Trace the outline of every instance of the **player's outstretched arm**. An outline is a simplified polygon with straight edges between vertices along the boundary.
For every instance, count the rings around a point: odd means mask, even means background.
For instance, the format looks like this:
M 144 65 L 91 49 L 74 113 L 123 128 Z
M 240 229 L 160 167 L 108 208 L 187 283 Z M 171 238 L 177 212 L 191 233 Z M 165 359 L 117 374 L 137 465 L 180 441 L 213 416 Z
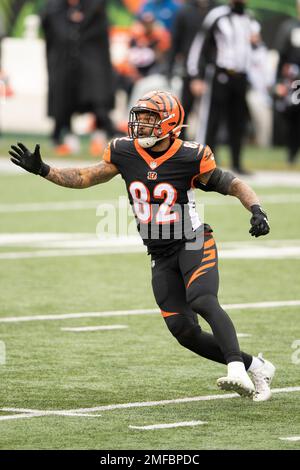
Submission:
M 231 195 L 237 197 L 241 202 L 252 214 L 250 221 L 251 227 L 249 231 L 251 235 L 256 237 L 268 234 L 270 230 L 267 216 L 261 207 L 258 197 L 252 188 L 247 184 L 228 171 L 224 171 L 218 168 L 212 170 L 199 176 L 195 183 L 195 186 L 205 191 L 215 191 L 225 195 Z
M 11 160 L 13 163 L 34 174 L 39 175 L 52 182 L 58 185 L 71 188 L 81 189 L 107 182 L 119 173 L 117 167 L 113 164 L 102 161 L 99 164 L 88 167 L 78 168 L 54 168 L 44 163 L 41 157 L 39 145 L 36 145 L 34 152 L 30 152 L 21 142 L 17 146 L 13 145 L 8 153 L 12 156 Z
M 263 210 L 260 205 L 259 198 L 251 187 L 247 184 L 238 178 L 234 178 L 231 183 L 229 187 L 228 194 L 237 197 L 241 202 L 252 214 L 250 221 L 251 225 L 249 232 L 252 236 L 258 237 L 262 235 L 266 235 L 270 232 L 270 228 L 268 220 L 267 215 Z

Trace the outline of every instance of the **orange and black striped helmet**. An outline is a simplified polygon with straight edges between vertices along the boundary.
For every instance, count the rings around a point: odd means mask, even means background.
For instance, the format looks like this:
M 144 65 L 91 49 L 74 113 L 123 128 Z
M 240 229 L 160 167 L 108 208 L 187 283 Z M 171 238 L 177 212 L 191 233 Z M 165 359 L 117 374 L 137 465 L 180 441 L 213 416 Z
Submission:
M 160 91 L 151 91 L 145 95 L 134 105 L 130 111 L 128 130 L 129 136 L 134 139 L 138 139 L 141 146 L 146 147 L 152 147 L 157 142 L 169 136 L 174 139 L 179 137 L 183 125 L 184 115 L 184 111 L 179 99 L 170 92 Z M 139 113 L 144 113 L 147 112 L 159 116 L 154 124 L 146 124 L 143 122 L 143 127 L 152 127 L 152 134 L 148 137 L 140 137 L 139 128 L 141 124 L 139 121 Z

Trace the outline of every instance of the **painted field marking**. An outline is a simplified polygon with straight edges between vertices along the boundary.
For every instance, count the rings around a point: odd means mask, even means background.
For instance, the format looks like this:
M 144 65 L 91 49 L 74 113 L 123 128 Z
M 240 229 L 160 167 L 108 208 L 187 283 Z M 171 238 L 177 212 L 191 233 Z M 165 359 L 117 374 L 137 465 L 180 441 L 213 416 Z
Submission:
M 103 411 L 109 411 L 119 409 L 135 408 L 144 407 L 149 407 L 165 405 L 172 404 L 177 404 L 193 402 L 206 401 L 227 399 L 234 398 L 239 398 L 240 396 L 234 392 L 229 394 L 222 394 L 210 395 L 194 397 L 190 397 L 175 399 L 165 400 L 146 402 L 140 402 L 130 403 L 111 405 L 106 405 L 98 407 L 88 408 L 84 408 L 76 410 L 69 410 L 72 411 L 84 412 Z M 272 389 L 272 394 L 283 393 L 289 393 L 300 392 L 300 386 L 295 387 L 288 387 L 284 388 Z
M 94 200 L 86 201 L 82 200 L 80 201 L 68 201 L 36 203 L 8 203 L 0 204 L 0 213 L 12 213 L 19 212 L 17 213 L 28 212 L 35 212 L 58 211 L 69 211 L 74 210 L 95 209 L 102 204 L 110 204 L 117 205 L 118 200 Z
M 110 237 L 104 236 L 99 238 L 94 233 L 44 233 L 35 232 L 31 233 L 4 233 L 0 234 L 0 248 L 24 248 L 29 251 L 8 251 L 0 253 L 0 259 L 4 260 L 31 259 L 53 257 L 86 256 L 115 254 L 124 253 L 128 254 L 133 253 L 141 253 L 145 252 L 145 248 L 139 236 L 135 235 L 114 236 Z M 254 244 L 250 241 L 234 242 L 224 242 L 219 244 L 219 256 L 223 259 L 281 259 L 283 258 L 300 259 L 300 240 L 260 240 Z
M 300 441 L 300 436 L 292 436 L 288 437 L 281 437 L 278 439 L 285 441 L 291 441 L 293 442 Z
M 188 421 L 186 422 L 171 423 L 163 424 L 158 424 L 142 426 L 138 426 L 130 425 L 128 426 L 130 429 L 143 430 L 168 429 L 171 428 L 195 426 L 206 424 L 208 424 L 208 422 L 204 421 Z
M 120 254 L 145 253 L 145 249 L 144 246 L 131 246 L 130 248 L 125 246 L 119 246 L 121 247 L 100 248 L 72 249 L 50 250 L 42 250 L 23 252 L 8 252 L 0 254 L 0 260 L 30 259 L 42 258 L 82 256 L 106 255 L 115 254 Z
M 99 326 L 79 327 L 73 327 L 59 328 L 63 331 L 80 332 L 96 331 L 107 330 L 116 330 L 125 329 L 129 327 L 126 325 L 109 325 L 107 326 Z
M 70 201 L 46 202 L 38 203 L 34 202 L 24 203 L 4 203 L 0 204 L 0 213 L 33 212 L 60 211 L 68 211 L 77 210 L 94 209 L 103 204 L 110 204 L 118 207 L 118 199 L 100 200 L 84 200 Z M 285 194 L 276 194 L 262 195 L 261 198 L 262 202 L 270 204 L 285 204 L 300 203 L 300 194 L 291 194 L 287 193 Z M 217 198 L 213 197 L 209 198 L 203 198 L 197 200 L 197 203 L 210 206 L 219 205 L 237 205 L 241 203 L 235 199 Z
M 13 415 L 1 416 L 0 417 L 0 421 L 6 421 L 11 420 L 22 419 L 38 417 L 46 416 L 47 414 L 43 412 L 38 412 L 36 413 L 22 413 Z
M 70 319 L 83 318 L 96 318 L 111 317 L 120 316 L 141 315 L 156 314 L 161 311 L 155 308 L 156 309 L 147 309 L 127 310 L 117 311 L 95 312 L 91 312 L 75 313 L 65 314 L 43 315 L 32 316 L 16 317 L 0 317 L 0 323 L 22 322 L 33 321 L 50 321 Z
M 103 415 L 99 414 L 79 413 L 78 413 L 66 411 L 60 411 L 56 412 L 54 411 L 55 412 L 50 412 L 49 414 L 61 416 L 72 417 L 100 417 Z
M 13 316 L 9 317 L 0 317 L 0 323 L 14 323 L 32 321 L 50 321 L 83 318 L 97 318 L 121 316 L 142 315 L 148 315 L 161 313 L 159 309 L 155 308 L 153 309 L 142 309 L 126 310 L 114 311 L 92 312 L 88 312 L 64 314 L 21 316 L 17 317 Z M 252 303 L 224 304 L 222 308 L 226 310 L 236 310 L 268 308 L 293 307 L 300 306 L 300 300 L 287 300 L 285 301 L 268 301 Z
M 251 334 L 243 333 L 237 333 L 237 337 L 240 338 L 245 338 L 253 336 Z
M 65 411 L 45 410 L 45 411 L 25 409 L 5 408 L 0 411 L 13 412 L 18 412 L 18 414 L 0 416 L 0 421 L 4 421 L 20 419 L 33 418 L 38 417 L 53 416 L 76 417 L 89 417 L 94 418 L 103 416 L 101 414 L 97 414 L 83 413 L 78 412 L 78 413 L 66 410 Z
M 145 253 L 145 248 L 142 244 L 130 245 L 128 246 L 120 244 L 119 246 L 106 246 L 92 248 L 47 249 L 34 251 L 6 252 L 0 253 L 0 260 L 33 259 L 57 257 L 89 256 L 117 254 L 122 254 Z M 274 247 L 261 247 L 241 248 L 219 250 L 219 257 L 222 259 L 273 259 L 300 259 L 300 246 Z
M 146 402 L 138 402 L 118 404 L 106 405 L 88 408 L 84 408 L 65 410 L 38 410 L 8 407 L 0 408 L 0 411 L 9 412 L 29 413 L 34 415 L 39 414 L 44 416 L 48 415 L 77 416 L 84 415 L 95 412 L 100 412 L 124 409 L 161 406 L 195 402 L 204 401 L 220 400 L 234 398 L 241 398 L 238 394 L 234 393 L 229 394 L 221 394 L 192 397 Z M 289 393 L 300 392 L 300 386 L 293 387 L 289 387 L 272 389 L 272 394 L 285 393 Z
M 0 233 L 0 247 L 6 248 L 10 247 L 51 248 L 57 248 L 61 249 L 66 248 L 109 248 L 115 246 L 122 246 L 127 247 L 139 245 L 143 247 L 142 240 L 138 234 L 130 235 L 106 235 L 105 232 L 102 236 L 89 232 L 23 232 L 19 233 L 9 232 Z M 236 240 L 224 242 L 218 242 L 218 248 L 224 250 L 238 248 L 250 249 L 258 246 L 262 248 L 278 248 L 300 246 L 300 239 L 260 239 L 253 242 L 252 239 L 241 241 Z

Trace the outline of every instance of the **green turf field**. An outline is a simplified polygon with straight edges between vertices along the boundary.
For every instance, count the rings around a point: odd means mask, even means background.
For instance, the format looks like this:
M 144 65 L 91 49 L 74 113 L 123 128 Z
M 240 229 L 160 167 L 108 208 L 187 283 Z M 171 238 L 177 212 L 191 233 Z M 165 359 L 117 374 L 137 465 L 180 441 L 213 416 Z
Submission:
M 216 388 L 216 379 L 225 373 L 224 366 L 207 361 L 182 348 L 168 332 L 159 313 L 97 317 L 88 315 L 77 318 L 33 320 L 40 315 L 58 315 L 78 313 L 126 311 L 156 308 L 150 285 L 149 258 L 142 252 L 133 252 L 129 249 L 121 253 L 94 253 L 87 242 L 83 255 L 71 244 L 72 238 L 94 236 L 98 220 L 92 202 L 115 201 L 124 193 L 122 180 L 118 178 L 105 185 L 80 191 L 60 188 L 32 175 L 0 174 L 0 340 L 6 349 L 6 362 L 0 365 L 1 400 L 0 411 L 0 449 L 294 449 L 299 448 L 299 441 L 282 441 L 281 437 L 300 436 L 299 392 L 290 387 L 300 387 L 300 340 L 299 306 L 284 305 L 271 308 L 228 309 L 239 333 L 251 335 L 240 339 L 241 349 L 256 354 L 261 351 L 278 367 L 273 386 L 275 393 L 271 401 L 260 404 L 241 398 L 218 398 L 225 395 Z M 272 250 L 277 256 L 252 258 L 220 257 L 220 300 L 222 304 L 250 303 L 272 301 L 282 302 L 300 299 L 299 211 L 300 187 L 257 187 L 269 217 L 273 232 L 264 239 L 252 239 L 249 235 L 249 214 L 229 197 L 199 193 L 199 202 L 206 201 L 205 218 L 213 226 L 220 251 L 241 249 L 250 251 L 256 247 Z M 128 427 L 195 421 L 206 421 L 203 425 L 170 429 L 139 430 Z M 127 328 L 105 331 L 66 331 L 61 328 L 103 326 L 121 325 Z M 217 395 L 216 399 L 171 403 L 174 399 L 212 396 Z M 10 317 L 32 317 L 30 321 L 2 321 Z M 43 234 L 52 234 L 54 241 L 41 243 Z M 69 206 L 74 201 L 82 203 L 84 208 L 74 209 Z M 170 400 L 170 403 L 151 405 L 144 402 Z M 107 405 L 134 404 L 127 407 L 100 408 Z M 286 257 L 280 253 L 287 248 L 293 250 Z M 45 203 L 61 203 L 59 208 Z M 58 233 L 67 239 L 56 238 Z

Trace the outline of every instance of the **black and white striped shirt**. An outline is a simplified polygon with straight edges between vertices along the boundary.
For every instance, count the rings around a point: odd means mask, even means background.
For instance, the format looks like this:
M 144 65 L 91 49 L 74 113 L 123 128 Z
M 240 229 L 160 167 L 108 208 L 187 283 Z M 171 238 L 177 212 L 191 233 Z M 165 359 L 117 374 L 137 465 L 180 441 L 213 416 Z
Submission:
M 249 13 L 240 14 L 234 13 L 229 6 L 220 6 L 210 11 L 205 18 L 203 25 L 203 31 L 197 34 L 190 49 L 187 66 L 189 76 L 203 79 L 205 75 L 205 69 L 207 64 L 213 64 L 218 67 L 242 73 L 246 73 L 249 67 L 251 56 L 251 44 L 250 39 L 252 34 L 259 31 L 260 27 L 257 21 L 250 17 Z

